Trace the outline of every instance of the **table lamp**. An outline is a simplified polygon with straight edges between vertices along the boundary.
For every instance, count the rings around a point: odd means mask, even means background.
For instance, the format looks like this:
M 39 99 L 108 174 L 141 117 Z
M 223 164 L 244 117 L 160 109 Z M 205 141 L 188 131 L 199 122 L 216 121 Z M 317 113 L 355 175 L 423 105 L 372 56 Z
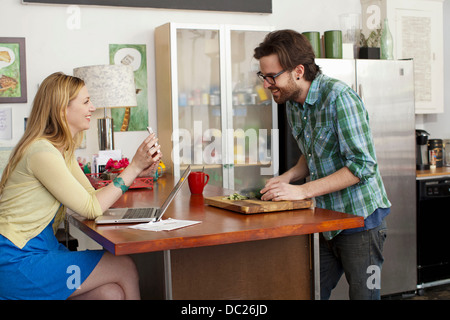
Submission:
M 107 108 L 132 107 L 137 106 L 136 93 L 133 70 L 131 66 L 119 65 L 95 65 L 76 68 L 73 70 L 74 76 L 80 78 L 84 81 L 89 93 L 93 105 L 97 108 L 104 108 L 104 118 L 97 119 L 98 128 L 99 150 L 114 150 L 113 118 L 107 117 Z

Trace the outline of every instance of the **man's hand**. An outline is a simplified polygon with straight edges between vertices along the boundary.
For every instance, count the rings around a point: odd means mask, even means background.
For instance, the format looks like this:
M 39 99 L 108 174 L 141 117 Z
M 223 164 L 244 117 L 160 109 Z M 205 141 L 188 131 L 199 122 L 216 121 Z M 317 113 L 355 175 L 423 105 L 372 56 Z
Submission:
M 262 195 L 261 200 L 271 201 L 294 200 L 301 200 L 307 198 L 306 195 L 304 186 L 300 185 L 293 185 L 289 184 L 289 180 L 286 176 L 280 175 L 282 176 L 275 177 L 268 180 L 265 186 L 261 191 Z

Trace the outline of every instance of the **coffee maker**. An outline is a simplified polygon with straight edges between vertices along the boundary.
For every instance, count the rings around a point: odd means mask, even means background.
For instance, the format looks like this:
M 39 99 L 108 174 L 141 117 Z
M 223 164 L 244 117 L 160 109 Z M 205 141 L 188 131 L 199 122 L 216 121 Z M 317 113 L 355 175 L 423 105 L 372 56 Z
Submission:
M 428 136 L 430 135 L 427 131 L 419 129 L 416 129 L 416 169 L 419 170 L 425 170 L 430 169 L 428 158 Z

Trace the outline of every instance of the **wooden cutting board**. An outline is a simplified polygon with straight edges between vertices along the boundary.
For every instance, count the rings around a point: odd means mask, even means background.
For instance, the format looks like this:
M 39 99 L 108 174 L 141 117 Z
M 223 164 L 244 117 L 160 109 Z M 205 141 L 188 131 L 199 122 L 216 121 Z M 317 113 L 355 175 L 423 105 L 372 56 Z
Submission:
M 290 201 L 264 201 L 256 199 L 236 200 L 231 200 L 225 199 L 224 200 L 225 196 L 217 196 L 213 197 L 205 197 L 203 203 L 229 210 L 245 214 L 251 214 L 269 212 L 291 210 L 310 208 L 313 206 L 313 201 L 310 199 Z

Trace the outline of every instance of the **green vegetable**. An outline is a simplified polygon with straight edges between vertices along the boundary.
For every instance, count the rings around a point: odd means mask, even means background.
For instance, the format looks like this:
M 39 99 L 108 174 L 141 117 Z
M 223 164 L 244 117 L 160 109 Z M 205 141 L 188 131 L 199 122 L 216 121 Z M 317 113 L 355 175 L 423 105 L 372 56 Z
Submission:
M 261 195 L 260 191 L 252 191 L 251 193 L 250 191 L 249 198 L 254 198 L 260 200 L 261 200 L 262 194 Z
M 233 193 L 233 194 L 227 197 L 224 197 L 223 200 L 243 200 L 248 199 L 248 197 L 241 195 L 237 193 Z

